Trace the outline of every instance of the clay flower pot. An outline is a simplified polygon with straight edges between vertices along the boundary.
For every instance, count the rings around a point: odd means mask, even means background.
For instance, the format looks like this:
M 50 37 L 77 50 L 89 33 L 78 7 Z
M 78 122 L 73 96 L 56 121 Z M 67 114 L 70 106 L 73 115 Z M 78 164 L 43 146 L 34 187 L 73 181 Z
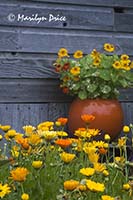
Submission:
M 122 130 L 123 125 L 124 117 L 123 111 L 121 105 L 118 100 L 98 99 L 84 99 L 86 100 L 75 99 L 70 106 L 68 117 L 68 126 L 70 133 L 71 136 L 73 136 L 75 130 L 82 127 L 85 127 L 85 123 L 81 120 L 81 115 L 86 114 L 91 114 L 95 116 L 95 120 L 90 124 L 90 128 L 94 128 L 99 129 L 104 133 L 108 133 L 111 137 L 111 139 L 113 139 L 119 135 L 121 130 Z

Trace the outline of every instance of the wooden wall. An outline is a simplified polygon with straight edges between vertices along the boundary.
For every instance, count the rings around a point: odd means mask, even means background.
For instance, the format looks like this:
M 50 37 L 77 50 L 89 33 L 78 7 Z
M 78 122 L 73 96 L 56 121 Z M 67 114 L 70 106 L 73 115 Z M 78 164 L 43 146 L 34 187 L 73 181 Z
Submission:
M 59 83 L 57 75 L 54 71 L 52 64 L 56 58 L 59 48 L 64 47 L 68 49 L 69 53 L 73 53 L 75 50 L 80 49 L 85 53 L 90 52 L 93 48 L 97 47 L 98 50 L 102 50 L 103 43 L 110 42 L 117 45 L 117 54 L 126 53 L 133 57 L 133 0 L 68 0 L 0 0 L 0 124 L 10 124 L 19 131 L 22 125 L 30 124 L 35 125 L 44 120 L 53 120 L 59 117 L 67 116 L 69 103 L 70 103 L 72 99 L 65 95 L 63 95 L 59 88 Z M 120 100 L 122 103 L 125 115 L 125 123 L 133 123 L 133 89 L 128 90 L 122 90 L 121 93 Z M 44 16 L 48 18 L 49 14 L 56 16 L 58 15 L 66 17 L 66 21 L 54 21 L 50 22 L 46 20 L 39 23 L 35 21 L 24 21 L 18 20 L 18 15 L 31 16 L 36 14 L 40 17 Z

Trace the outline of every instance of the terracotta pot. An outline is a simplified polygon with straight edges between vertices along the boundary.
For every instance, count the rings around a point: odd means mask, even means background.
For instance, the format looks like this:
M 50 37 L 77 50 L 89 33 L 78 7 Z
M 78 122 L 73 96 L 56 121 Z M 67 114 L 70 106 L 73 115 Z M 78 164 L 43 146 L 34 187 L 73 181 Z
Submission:
M 121 131 L 123 126 L 124 116 L 123 111 L 121 105 L 118 100 L 114 100 L 94 99 L 84 99 L 86 100 L 75 99 L 70 106 L 68 117 L 68 126 L 70 133 L 71 136 L 73 136 L 75 130 L 82 127 L 85 127 L 85 123 L 81 120 L 81 115 L 84 114 L 91 114 L 95 116 L 95 120 L 90 124 L 90 128 L 94 128 L 99 129 L 103 132 L 103 136 L 105 132 L 106 133 L 110 134 L 112 140 L 113 139 L 119 135 L 120 131 Z

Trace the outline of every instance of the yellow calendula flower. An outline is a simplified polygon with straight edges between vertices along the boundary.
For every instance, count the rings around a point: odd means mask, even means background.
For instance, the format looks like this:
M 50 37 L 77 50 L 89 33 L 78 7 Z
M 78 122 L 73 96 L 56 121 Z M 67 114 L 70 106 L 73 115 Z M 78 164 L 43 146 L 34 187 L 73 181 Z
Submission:
M 38 169 L 42 167 L 43 163 L 42 161 L 38 160 L 39 161 L 34 161 L 32 162 L 32 166 L 36 169 Z
M 90 191 L 97 192 L 102 192 L 106 189 L 105 188 L 104 184 L 97 182 L 95 182 L 91 180 L 86 180 L 86 183 L 87 187 Z
M 130 189 L 130 185 L 127 183 L 125 184 L 123 184 L 123 189 L 125 190 L 129 190 Z
M 64 182 L 64 189 L 70 191 L 71 191 L 77 188 L 80 183 L 78 182 L 80 181 L 72 180 L 68 180 Z
M 56 121 L 55 124 L 56 126 L 60 127 L 61 126 L 61 122 Z
M 124 126 L 123 128 L 123 132 L 128 133 L 130 130 L 129 126 Z
M 101 200 L 115 200 L 115 198 L 108 195 L 102 195 Z
M 61 137 L 65 137 L 68 136 L 68 133 L 64 131 L 57 131 L 57 136 Z
M 4 184 L 4 186 L 1 182 L 0 185 L 0 198 L 4 198 L 5 196 L 6 195 L 10 193 L 11 192 L 11 188 L 7 185 L 9 184 Z
M 25 125 L 27 126 L 23 126 L 23 130 L 24 130 L 26 135 L 28 136 L 32 134 L 35 130 L 36 128 L 30 125 Z
M 31 134 L 29 138 L 28 136 L 28 143 L 32 145 L 39 145 L 37 144 L 41 143 L 41 139 L 39 135 L 37 134 L 32 134 L 32 136 Z
M 73 57 L 76 58 L 82 58 L 83 56 L 83 52 L 81 50 L 77 50 L 74 54 Z
M 117 164 L 123 164 L 125 161 L 125 159 L 122 155 L 121 157 L 117 156 L 114 158 L 114 159 Z
M 102 170 L 104 171 L 102 172 L 104 176 L 109 176 L 109 172 L 105 169 L 106 170 Z
M 15 145 L 14 145 L 11 150 L 11 152 L 12 156 L 17 158 L 19 155 L 19 147 Z
M 87 186 L 83 184 L 80 183 L 77 187 L 77 189 L 79 189 L 81 191 L 86 191 L 87 190 Z
M 5 132 L 6 132 L 11 129 L 11 126 L 9 125 L 1 125 L 0 128 L 2 130 Z
M 116 69 L 120 69 L 121 68 L 121 64 L 120 61 L 115 61 L 112 66 Z
M 68 57 L 68 50 L 64 48 L 62 48 L 58 51 L 58 55 L 60 58 L 64 57 Z
M 100 163 L 94 163 L 94 168 L 96 172 L 104 172 L 102 171 L 106 170 L 106 166 L 104 164 Z
M 95 173 L 95 169 L 93 168 L 92 168 L 88 167 L 90 168 L 84 168 L 80 169 L 80 173 L 86 176 L 91 176 Z
M 57 136 L 57 132 L 55 131 L 44 131 L 41 133 L 41 137 L 45 138 L 46 140 L 50 140 L 49 141 L 53 139 Z
M 54 122 L 48 121 L 46 121 L 41 123 L 37 126 L 38 130 L 40 130 L 44 131 L 51 130 L 53 129 Z
M 110 139 L 111 139 L 109 134 L 105 134 L 104 137 L 105 141 L 110 141 Z
M 70 71 L 70 73 L 74 76 L 76 76 L 80 74 L 80 67 L 76 66 L 74 67 L 72 67 Z
M 17 168 L 10 171 L 11 177 L 9 177 L 15 181 L 22 182 L 26 180 L 26 176 L 29 174 L 29 170 L 28 172 L 27 168 L 21 167 L 17 167 Z
M 93 154 L 88 154 L 88 157 L 91 163 L 97 163 L 99 159 L 99 154 L 95 153 Z
M 76 156 L 77 155 L 73 154 L 64 152 L 60 154 L 61 159 L 66 163 L 68 163 L 72 161 Z
M 125 146 L 126 144 L 126 138 L 124 137 L 122 137 L 118 139 L 118 147 L 121 148 Z
M 27 193 L 23 193 L 21 196 L 21 199 L 24 200 L 29 200 L 29 195 Z
M 6 134 L 5 132 L 4 138 L 5 136 L 6 140 L 11 140 L 12 139 L 17 135 L 16 130 L 10 129 L 12 130 L 9 130 Z
M 109 43 L 105 43 L 104 46 L 104 50 L 108 52 L 113 52 L 115 50 L 115 46 L 114 45 Z
M 0 133 L 0 139 L 1 141 L 3 137 Z

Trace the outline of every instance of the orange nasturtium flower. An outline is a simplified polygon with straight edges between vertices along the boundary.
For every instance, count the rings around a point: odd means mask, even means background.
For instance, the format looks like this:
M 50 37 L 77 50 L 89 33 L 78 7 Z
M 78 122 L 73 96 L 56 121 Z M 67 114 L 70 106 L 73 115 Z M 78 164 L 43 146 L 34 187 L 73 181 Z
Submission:
M 94 115 L 84 114 L 80 116 L 82 117 L 81 118 L 85 123 L 89 123 L 95 119 L 95 116 Z
M 57 139 L 55 142 L 55 144 L 59 145 L 60 147 L 65 148 L 71 145 L 72 143 L 73 142 L 69 139 Z
M 71 191 L 77 188 L 79 184 L 79 181 L 73 180 L 68 180 L 64 182 L 64 189 L 67 190 Z
M 29 170 L 28 172 L 27 168 L 21 167 L 17 167 L 17 168 L 10 171 L 11 176 L 11 180 L 12 179 L 15 181 L 22 182 L 26 180 L 26 176 L 29 174 Z
M 64 126 L 64 124 L 65 126 L 68 120 L 67 118 L 58 118 L 57 121 L 58 123 L 59 121 L 60 125 Z

